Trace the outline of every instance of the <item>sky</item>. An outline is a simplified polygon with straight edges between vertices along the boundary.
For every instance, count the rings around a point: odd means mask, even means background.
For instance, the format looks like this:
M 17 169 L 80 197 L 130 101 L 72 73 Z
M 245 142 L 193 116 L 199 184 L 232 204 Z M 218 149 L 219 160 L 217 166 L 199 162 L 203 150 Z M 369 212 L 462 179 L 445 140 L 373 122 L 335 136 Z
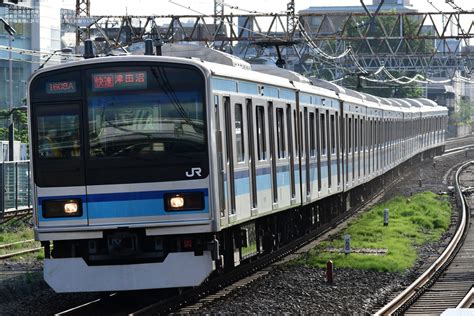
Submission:
M 173 14 L 177 15 L 196 14 L 196 11 L 206 14 L 213 14 L 214 8 L 214 0 L 91 0 L 91 15 L 124 15 L 127 13 L 130 15 L 166 15 Z M 287 0 L 224 0 L 227 6 L 225 6 L 225 13 L 246 14 L 245 10 L 269 13 L 278 13 L 286 10 Z M 311 6 L 356 6 L 361 5 L 359 0 L 295 0 L 296 11 L 305 9 Z M 413 7 L 421 11 L 428 12 L 435 12 L 436 10 L 427 2 L 429 1 L 440 10 L 453 11 L 451 7 L 446 2 L 446 0 L 411 0 Z M 454 0 L 454 3 L 465 10 L 473 10 L 474 6 L 474 1 L 470 0 Z M 63 1 L 72 3 L 72 7 L 74 7 L 75 0 L 63 0 Z M 371 4 L 371 0 L 363 0 L 366 5 Z M 229 6 L 238 6 L 241 10 L 233 9 Z M 187 9 L 190 6 L 193 10 Z

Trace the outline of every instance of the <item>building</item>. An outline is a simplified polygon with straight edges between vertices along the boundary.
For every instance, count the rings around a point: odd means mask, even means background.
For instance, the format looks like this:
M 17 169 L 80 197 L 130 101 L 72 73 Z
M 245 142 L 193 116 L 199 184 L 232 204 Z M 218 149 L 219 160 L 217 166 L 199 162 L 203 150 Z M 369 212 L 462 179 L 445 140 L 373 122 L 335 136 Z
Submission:
M 305 20 L 305 24 L 312 30 L 319 30 L 319 34 L 324 32 L 331 33 L 339 31 L 342 25 L 347 19 L 347 13 L 365 14 L 366 12 L 362 5 L 357 5 L 355 6 L 321 6 L 311 7 L 299 11 L 299 14 L 318 14 L 318 16 L 313 16 Z M 385 0 L 380 10 L 383 11 L 394 11 L 399 13 L 416 12 L 410 2 L 412 0 Z M 367 5 L 366 8 L 372 13 L 376 11 L 381 0 L 374 0 L 372 5 Z M 329 14 L 331 19 L 324 20 L 323 14 Z
M 12 48 L 12 53 L 13 101 L 12 107 L 17 107 L 21 105 L 26 95 L 26 86 L 28 79 L 31 75 L 51 53 L 62 48 L 61 43 L 61 18 L 60 11 L 62 6 L 71 5 L 63 0 L 54 1 L 42 0 L 21 0 L 9 2 L 0 0 L 0 16 L 17 31 L 11 44 Z M 5 30 L 4 26 L 0 24 L 0 109 L 6 109 L 10 107 L 9 82 L 10 69 L 9 64 L 9 35 Z M 59 57 L 50 59 L 47 64 L 53 64 L 59 62 Z

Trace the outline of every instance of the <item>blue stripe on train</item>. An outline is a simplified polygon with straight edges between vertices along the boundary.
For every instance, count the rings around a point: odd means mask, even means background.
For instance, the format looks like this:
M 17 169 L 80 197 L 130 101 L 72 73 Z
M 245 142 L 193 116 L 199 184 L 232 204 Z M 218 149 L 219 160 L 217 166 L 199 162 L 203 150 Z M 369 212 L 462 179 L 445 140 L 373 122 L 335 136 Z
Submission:
M 79 196 L 75 195 L 71 196 L 49 197 L 42 197 L 38 198 L 38 208 L 41 221 L 69 220 L 107 218 L 126 217 L 153 216 L 187 214 L 200 214 L 209 212 L 209 208 L 208 189 L 189 189 L 185 190 L 150 191 L 140 192 L 111 193 L 103 194 L 92 194 L 87 196 L 87 200 L 85 195 Z M 46 218 L 42 217 L 42 202 L 45 200 L 63 200 L 63 199 L 80 198 L 83 202 L 84 213 L 82 217 L 52 218 Z M 202 192 L 204 195 L 204 210 L 166 212 L 164 209 L 164 195 L 168 193 L 186 193 L 189 192 Z

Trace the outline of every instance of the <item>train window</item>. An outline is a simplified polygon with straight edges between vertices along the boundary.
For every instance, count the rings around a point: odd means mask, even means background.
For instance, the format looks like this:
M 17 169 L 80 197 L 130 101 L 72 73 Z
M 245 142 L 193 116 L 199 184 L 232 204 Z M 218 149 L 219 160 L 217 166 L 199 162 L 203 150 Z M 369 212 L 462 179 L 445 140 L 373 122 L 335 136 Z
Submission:
M 57 112 L 47 113 L 37 113 L 36 117 L 37 139 L 37 154 L 40 159 L 68 159 L 80 156 L 81 150 L 79 123 L 79 115 L 78 111 L 73 111 L 71 112 L 65 111 L 61 113 Z
M 321 152 L 320 135 L 320 125 L 318 120 L 316 120 L 316 149 L 317 153 L 316 153 L 318 157 L 321 155 L 320 150 Z M 319 117 L 319 110 L 316 110 L 316 118 Z
M 330 134 L 331 150 L 331 154 L 336 154 L 336 146 L 335 127 L 335 118 L 334 114 L 331 114 L 330 117 Z
M 293 114 L 294 122 L 293 126 L 294 126 L 295 144 L 296 149 L 295 156 L 297 159 L 300 155 L 299 145 L 300 139 L 299 141 L 298 126 L 298 122 L 297 117 L 296 110 L 293 110 Z
M 277 141 L 277 148 L 278 152 L 277 154 L 279 159 L 286 158 L 285 137 L 284 115 L 282 108 L 278 108 L 276 109 Z
M 86 71 L 87 83 L 87 93 L 89 156 L 94 159 L 111 158 L 115 160 L 121 157 L 123 162 L 130 158 L 135 158 L 152 160 L 177 165 L 176 160 L 189 162 L 189 156 L 204 163 L 207 159 L 207 142 L 204 89 L 204 81 L 201 73 L 194 69 L 163 66 L 155 67 L 135 66 L 131 67 L 119 66 L 104 68 L 96 68 Z M 181 177 L 185 177 L 181 171 Z
M 256 108 L 256 112 L 257 134 L 257 146 L 258 160 L 266 160 L 266 141 L 265 124 L 264 107 L 262 106 L 257 106 Z
M 326 155 L 326 128 L 325 115 L 326 114 L 322 113 L 320 115 L 320 120 L 321 138 L 321 153 L 322 155 Z
M 348 119 L 348 127 L 347 131 L 348 137 L 348 154 L 352 153 L 352 131 L 352 119 L 350 116 Z
M 358 140 L 358 120 L 356 117 L 354 120 L 354 152 L 358 153 L 357 152 L 359 151 Z
M 245 151 L 244 136 L 243 115 L 242 104 L 235 104 L 235 130 L 236 140 L 237 158 L 237 162 L 244 162 L 245 160 Z
M 313 112 L 310 112 L 309 115 L 309 119 L 310 137 L 310 156 L 313 157 L 315 156 L 315 116 Z

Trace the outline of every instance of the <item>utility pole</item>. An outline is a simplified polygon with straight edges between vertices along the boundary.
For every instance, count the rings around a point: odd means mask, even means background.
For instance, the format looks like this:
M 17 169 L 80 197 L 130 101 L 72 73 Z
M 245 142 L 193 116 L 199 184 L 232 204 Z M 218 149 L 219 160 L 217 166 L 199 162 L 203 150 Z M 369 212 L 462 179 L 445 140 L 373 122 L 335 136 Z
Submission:
M 287 5 L 287 33 L 289 37 L 287 40 L 289 41 L 293 40 L 294 33 L 297 25 L 296 21 L 295 6 L 295 2 L 294 0 L 290 0 Z
M 76 0 L 76 18 L 83 16 L 89 17 L 90 15 L 90 0 Z M 90 29 L 88 28 L 87 27 L 85 31 L 78 26 L 77 25 L 76 32 L 76 54 L 79 54 L 79 48 L 81 41 L 82 41 L 90 36 Z
M 214 23 L 217 29 L 217 25 L 220 24 L 223 18 L 224 14 L 224 1 L 226 0 L 214 0 L 214 17 L 215 15 Z

